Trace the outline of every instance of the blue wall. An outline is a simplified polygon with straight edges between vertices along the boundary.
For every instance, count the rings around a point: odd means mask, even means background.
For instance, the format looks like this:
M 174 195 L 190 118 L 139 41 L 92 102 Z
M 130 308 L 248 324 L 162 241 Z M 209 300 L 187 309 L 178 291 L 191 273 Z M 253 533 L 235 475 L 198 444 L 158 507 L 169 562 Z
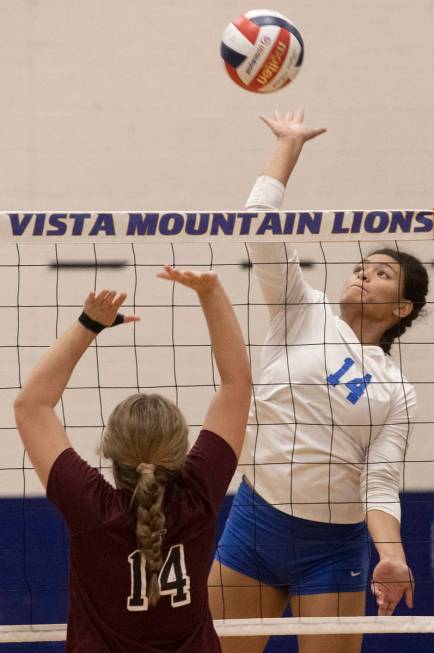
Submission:
M 66 588 L 67 558 L 67 534 L 62 520 L 54 508 L 44 499 L 2 499 L 0 503 L 0 624 L 65 623 L 67 611 Z M 395 614 L 434 615 L 434 572 L 431 561 L 433 546 L 431 533 L 434 528 L 434 493 L 408 493 L 403 500 L 403 534 L 409 563 L 413 570 L 416 582 L 415 608 L 412 612 L 402 604 Z M 434 650 L 434 635 L 394 635 L 374 636 L 365 636 L 363 653 L 382 653 L 386 650 L 396 653 L 427 653 Z M 0 645 L 0 653 L 64 653 L 65 645 L 57 643 L 31 644 Z M 266 653 L 296 653 L 295 638 L 273 638 Z M 221 512 L 219 524 L 221 530 L 232 499 L 228 497 Z M 367 614 L 375 614 L 375 603 L 369 595 Z

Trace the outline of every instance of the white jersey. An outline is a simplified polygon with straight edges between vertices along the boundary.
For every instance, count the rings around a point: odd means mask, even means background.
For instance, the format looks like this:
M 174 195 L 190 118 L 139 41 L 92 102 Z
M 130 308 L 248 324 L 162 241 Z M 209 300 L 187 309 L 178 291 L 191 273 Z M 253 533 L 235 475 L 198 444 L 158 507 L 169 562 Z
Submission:
M 262 353 L 259 383 L 255 386 L 246 441 L 241 462 L 247 465 L 245 473 L 259 495 L 280 510 L 298 517 L 321 522 L 354 523 L 364 520 L 366 510 L 379 509 L 400 519 L 399 487 L 400 473 L 409 435 L 415 419 L 416 399 L 414 388 L 404 378 L 393 360 L 377 346 L 362 346 L 348 324 L 333 314 L 327 297 L 304 282 L 296 253 L 284 243 L 249 243 L 250 256 L 269 312 L 269 324 Z M 275 179 L 260 177 L 250 195 L 247 206 L 248 210 L 280 208 L 285 187 Z

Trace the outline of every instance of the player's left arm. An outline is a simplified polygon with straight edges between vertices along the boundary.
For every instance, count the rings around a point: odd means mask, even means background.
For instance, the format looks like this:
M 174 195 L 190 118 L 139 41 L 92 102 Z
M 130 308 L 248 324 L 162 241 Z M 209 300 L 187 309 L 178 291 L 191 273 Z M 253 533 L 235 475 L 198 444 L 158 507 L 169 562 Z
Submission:
M 15 418 L 21 438 L 34 467 L 42 483 L 46 486 L 52 465 L 59 455 L 71 445 L 64 428 L 54 410 L 64 390 L 75 367 L 82 356 L 96 336 L 96 332 L 77 321 L 51 346 L 34 368 L 17 397 L 14 404 Z M 93 322 L 103 327 L 113 325 L 119 309 L 126 297 L 125 293 L 118 294 L 114 291 L 104 290 L 97 294 L 90 292 L 84 304 L 84 313 Z M 140 319 L 132 315 L 123 317 L 122 321 L 126 323 Z
M 400 514 L 399 487 L 401 471 L 409 439 L 416 417 L 416 396 L 413 388 L 405 381 L 397 386 L 390 414 L 379 435 L 369 448 L 366 468 L 362 478 L 362 500 L 366 501 L 367 514 L 366 519 L 368 528 L 380 559 L 373 572 L 371 586 L 377 602 L 379 615 L 391 615 L 403 596 L 408 607 L 413 607 L 414 581 L 411 570 L 407 564 L 400 531 Z

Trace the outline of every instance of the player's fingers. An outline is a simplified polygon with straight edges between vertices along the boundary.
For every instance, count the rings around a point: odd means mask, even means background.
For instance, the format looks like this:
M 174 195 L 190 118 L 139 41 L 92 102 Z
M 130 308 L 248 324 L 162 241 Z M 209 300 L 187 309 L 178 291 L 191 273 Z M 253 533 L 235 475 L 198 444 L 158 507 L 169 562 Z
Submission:
M 274 113 L 275 119 L 279 121 L 281 120 L 281 116 L 278 110 L 276 109 L 275 108 Z
M 408 588 L 407 588 L 405 592 L 405 601 L 408 608 L 413 608 L 414 606 L 414 590 L 413 586 Z
M 372 579 L 371 584 L 371 589 L 372 593 L 376 596 L 381 594 L 381 588 L 379 584 L 376 580 Z
M 94 291 L 90 291 L 88 294 L 88 295 L 85 300 L 86 304 L 88 302 L 93 302 L 95 299 L 96 295 Z
M 109 290 L 107 294 L 103 300 L 103 303 L 108 306 L 109 305 L 111 305 L 116 295 L 116 291 L 114 290 Z
M 386 599 L 384 592 L 379 584 L 374 582 L 373 585 L 372 591 L 376 600 L 378 608 L 384 609 L 387 602 Z
M 388 602 L 390 603 L 386 604 L 386 613 L 385 611 L 386 616 L 390 616 L 394 614 L 393 613 L 397 604 L 394 602 Z
M 187 270 L 183 272 L 183 277 L 179 280 L 189 286 L 194 286 L 203 282 L 208 282 L 212 280 L 216 276 L 214 272 L 210 271 L 204 271 L 206 272 L 198 271 Z
M 299 107 L 296 111 L 294 116 L 294 120 L 298 122 L 303 122 L 304 116 L 304 111 L 303 107 Z
M 188 270 L 173 270 L 172 280 L 184 284 L 189 285 L 200 278 L 200 273 L 195 272 Z
M 205 271 L 196 272 L 192 271 L 188 271 L 188 278 L 193 281 L 206 281 L 213 276 L 214 276 L 214 273 Z
M 273 124 L 271 119 L 267 116 L 263 115 L 259 115 L 260 118 L 268 127 L 273 128 Z
M 129 316 L 124 316 L 123 322 L 124 324 L 134 322 L 140 321 L 142 319 L 138 316 L 134 315 L 127 315 Z
M 391 609 L 393 613 L 393 609 L 394 605 L 392 601 L 387 600 L 383 593 L 381 591 L 376 594 L 376 599 L 378 610 L 378 616 L 385 616 L 392 613 L 390 611 Z
M 188 279 L 188 276 L 187 271 L 182 270 L 172 269 L 173 270 L 169 273 L 170 275 L 172 280 L 182 283 Z
M 158 272 L 156 276 L 167 279 L 173 279 L 177 270 L 171 266 L 169 265 L 165 265 L 162 271 Z
M 123 292 L 121 292 L 118 297 L 114 299 L 113 303 L 113 307 L 117 309 L 116 310 L 123 304 L 127 296 L 127 293 Z
M 156 275 L 156 276 L 161 278 L 168 279 L 170 278 L 170 273 L 165 267 L 164 269 L 157 272 Z
M 95 297 L 95 301 L 99 302 L 100 303 L 104 300 L 107 295 L 107 293 L 110 291 L 107 289 L 102 289 Z
M 385 616 L 386 614 L 386 603 L 377 597 L 377 601 L 378 615 L 381 616 Z
M 327 132 L 327 129 L 325 128 L 320 128 L 316 129 L 313 129 L 310 134 L 308 138 L 308 140 L 315 138 L 320 135 Z

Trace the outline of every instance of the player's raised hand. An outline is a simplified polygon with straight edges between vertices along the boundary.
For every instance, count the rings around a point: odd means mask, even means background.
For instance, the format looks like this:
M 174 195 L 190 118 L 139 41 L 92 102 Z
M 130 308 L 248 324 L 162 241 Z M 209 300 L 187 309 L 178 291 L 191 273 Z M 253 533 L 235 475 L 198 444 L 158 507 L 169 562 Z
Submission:
M 374 569 L 371 584 L 371 588 L 377 602 L 379 616 L 387 616 L 392 615 L 397 605 L 404 595 L 407 607 L 413 608 L 414 586 L 415 588 L 414 579 L 411 570 L 404 562 L 388 560 L 381 560 Z
M 163 279 L 170 280 L 181 284 L 194 290 L 199 294 L 206 294 L 215 288 L 219 282 L 216 273 L 209 271 L 204 272 L 185 270 L 179 270 L 171 266 L 164 266 L 164 270 L 156 274 L 157 276 Z
M 118 294 L 117 291 L 104 289 L 98 293 L 90 292 L 85 300 L 83 310 L 90 319 L 104 326 L 112 326 L 115 324 L 135 322 L 140 320 L 140 317 L 133 315 L 118 315 L 118 311 L 126 299 L 127 294 L 123 292 Z
M 326 132 L 326 128 L 311 128 L 304 124 L 304 111 L 301 107 L 293 111 L 288 111 L 285 115 L 281 115 L 276 109 L 274 112 L 274 117 L 260 115 L 261 120 L 267 124 L 277 138 L 282 139 L 299 139 L 303 143 L 316 137 Z

